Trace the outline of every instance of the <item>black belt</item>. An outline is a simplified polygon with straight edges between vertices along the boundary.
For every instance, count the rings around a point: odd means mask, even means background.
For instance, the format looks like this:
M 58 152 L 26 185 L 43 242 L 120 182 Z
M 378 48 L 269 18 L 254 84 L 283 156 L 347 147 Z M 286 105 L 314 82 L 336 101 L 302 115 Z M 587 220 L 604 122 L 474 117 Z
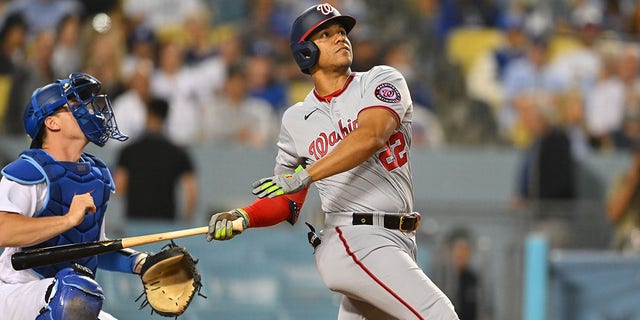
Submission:
M 409 214 L 385 214 L 383 218 L 384 222 L 384 227 L 390 229 L 399 230 L 404 232 L 408 232 L 415 231 L 418 227 L 421 219 L 420 214 L 416 213 Z M 353 213 L 352 225 L 374 225 L 374 213 Z

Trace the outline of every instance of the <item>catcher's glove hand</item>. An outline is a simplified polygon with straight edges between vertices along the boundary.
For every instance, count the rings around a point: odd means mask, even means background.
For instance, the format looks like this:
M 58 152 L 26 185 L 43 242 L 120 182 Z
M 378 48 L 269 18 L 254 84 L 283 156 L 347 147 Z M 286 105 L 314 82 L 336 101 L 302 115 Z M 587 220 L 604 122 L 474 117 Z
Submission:
M 140 275 L 144 288 L 144 292 L 135 300 L 138 301 L 144 294 L 146 296 L 140 307 L 140 310 L 148 305 L 152 308 L 151 314 L 155 312 L 163 316 L 172 317 L 176 317 L 182 314 L 187 308 L 196 293 L 201 296 L 207 298 L 199 292 L 202 286 L 200 274 L 197 267 L 197 261 L 193 259 L 186 249 L 182 247 L 178 247 L 172 240 L 171 243 L 166 245 L 160 252 L 148 255 L 141 268 Z

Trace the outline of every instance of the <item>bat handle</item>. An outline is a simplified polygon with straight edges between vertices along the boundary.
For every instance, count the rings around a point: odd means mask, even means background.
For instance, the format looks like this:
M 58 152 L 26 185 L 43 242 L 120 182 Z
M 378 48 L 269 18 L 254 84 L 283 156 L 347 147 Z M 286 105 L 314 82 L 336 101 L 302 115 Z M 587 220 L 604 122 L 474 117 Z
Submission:
M 244 231 L 244 227 L 243 226 L 244 222 L 244 218 L 240 217 L 232 222 L 232 229 L 234 233 L 240 233 Z

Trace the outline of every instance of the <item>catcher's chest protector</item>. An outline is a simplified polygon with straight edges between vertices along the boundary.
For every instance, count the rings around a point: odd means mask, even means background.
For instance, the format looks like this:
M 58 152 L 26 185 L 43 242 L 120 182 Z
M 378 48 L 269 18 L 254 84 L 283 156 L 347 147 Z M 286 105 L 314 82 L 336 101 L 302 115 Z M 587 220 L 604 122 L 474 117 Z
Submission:
M 48 197 L 42 209 L 34 215 L 38 217 L 53 216 L 61 216 L 67 213 L 74 195 L 90 192 L 97 209 L 95 213 L 86 215 L 82 223 L 75 227 L 55 237 L 36 245 L 24 248 L 24 250 L 99 240 L 101 226 L 111 192 L 114 188 L 111 176 L 104 162 L 88 154 L 82 154 L 80 162 L 59 162 L 54 159 L 46 152 L 40 149 L 30 149 L 22 153 L 19 158 L 3 169 L 2 173 L 8 178 L 23 184 L 35 184 L 46 181 L 48 189 Z M 53 277 L 59 270 L 69 267 L 75 263 L 85 266 L 95 273 L 97 266 L 97 255 L 73 261 L 35 268 L 33 270 L 44 278 Z

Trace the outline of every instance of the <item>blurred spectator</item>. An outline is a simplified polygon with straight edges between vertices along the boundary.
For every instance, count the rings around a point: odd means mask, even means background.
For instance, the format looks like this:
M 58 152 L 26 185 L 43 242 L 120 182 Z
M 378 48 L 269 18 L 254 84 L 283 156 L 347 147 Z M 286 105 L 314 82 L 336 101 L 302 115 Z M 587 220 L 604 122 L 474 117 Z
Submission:
M 638 45 L 634 43 L 628 43 L 623 45 L 623 47 L 619 53 L 619 58 L 617 61 L 616 70 L 620 79 L 627 89 L 625 99 L 625 113 L 632 114 L 640 114 L 640 80 L 638 76 L 640 61 L 640 54 Z
M 28 26 L 22 14 L 20 13 L 12 13 L 3 17 L 2 24 L 2 29 L 0 29 L 0 38 L 2 42 L 1 48 L 2 52 L 2 66 L 25 63 L 25 51 L 26 37 L 28 29 Z
M 183 65 L 184 49 L 177 41 L 170 40 L 160 45 L 158 68 L 154 72 L 151 78 L 151 89 L 152 95 L 160 97 L 168 101 L 170 110 L 167 122 L 168 137 L 178 145 L 188 146 L 198 142 L 199 125 L 202 111 L 202 95 L 206 92 L 201 92 L 200 86 L 205 86 L 198 77 L 193 76 L 195 71 Z
M 150 88 L 150 78 L 153 71 L 153 63 L 149 60 L 139 60 L 133 72 L 129 75 L 127 83 L 128 89 L 122 94 L 113 100 L 114 113 L 122 115 L 118 119 L 118 126 L 121 132 L 125 133 L 130 139 L 125 143 L 129 143 L 142 135 L 145 131 L 145 126 L 147 115 L 147 106 L 151 97 Z
M 556 31 L 560 33 L 572 33 L 570 29 L 571 19 L 570 15 L 574 7 L 579 3 L 586 1 L 578 0 L 572 3 L 568 1 L 540 1 L 516 0 L 511 7 L 511 12 L 516 12 L 524 15 L 525 21 L 525 30 L 537 32 L 551 32 Z
M 553 64 L 557 71 L 557 74 L 561 76 L 565 87 L 570 87 L 575 86 L 580 88 L 584 94 L 588 93 L 593 87 L 598 78 L 601 68 L 601 63 L 600 56 L 596 49 L 601 32 L 602 13 L 598 8 L 589 1 L 585 1 L 579 6 L 574 8 L 571 19 L 576 36 L 580 43 L 578 48 L 560 52 L 555 59 Z
M 492 0 L 440 0 L 439 7 L 438 32 L 440 38 L 444 40 L 448 36 L 450 31 L 456 28 L 463 27 L 499 27 L 502 22 L 503 14 L 501 9 L 498 3 Z
M 187 45 L 185 52 L 185 64 L 190 65 L 195 65 L 208 58 L 212 57 L 216 54 L 214 45 L 211 39 L 211 32 L 209 22 L 209 13 L 206 11 L 200 10 L 202 11 L 193 12 L 187 15 L 184 22 L 184 27 L 187 37 L 186 41 Z
M 9 12 L 18 12 L 23 14 L 29 27 L 29 35 L 35 35 L 45 31 L 50 31 L 55 30 L 62 20 L 69 14 L 79 16 L 83 14 L 84 8 L 81 2 L 76 0 L 17 0 L 11 2 L 7 10 Z
M 155 33 L 152 29 L 142 26 L 138 26 L 133 29 L 128 36 L 127 42 L 128 44 L 128 50 L 122 63 L 122 73 L 125 78 L 131 76 L 139 62 L 142 60 L 151 62 L 153 67 L 155 68 L 155 63 L 157 59 L 157 39 Z
M 640 136 L 640 115 L 634 114 L 625 114 L 622 124 L 621 130 L 617 132 L 614 136 L 614 140 L 617 151 L 635 151 L 637 144 L 637 137 Z
M 413 107 L 412 130 L 412 147 L 416 148 L 433 147 L 438 147 L 443 146 L 446 142 L 445 132 L 437 116 L 432 111 L 425 107 L 414 103 Z
M 559 126 L 564 127 L 570 142 L 571 150 L 574 158 L 577 161 L 584 159 L 590 152 L 590 147 L 588 141 L 588 135 L 585 127 L 584 114 L 584 98 L 581 91 L 577 89 L 573 89 L 563 93 L 558 102 Z
M 615 133 L 621 129 L 624 117 L 625 110 L 625 87 L 618 76 L 617 69 L 617 61 L 619 58 L 619 48 L 615 43 L 610 46 L 602 46 L 598 58 L 601 60 L 599 74 L 597 80 L 588 92 L 586 91 L 585 117 L 586 125 L 590 140 L 590 145 L 595 149 L 611 149 L 615 148 L 613 139 Z
M 209 96 L 211 92 L 219 92 L 224 84 L 229 66 L 241 62 L 245 57 L 245 47 L 243 39 L 236 33 L 230 33 L 222 40 L 218 46 L 218 50 L 217 54 L 204 60 L 197 65 L 193 67 L 195 73 L 193 76 L 198 77 L 198 81 L 194 81 L 198 86 L 197 91 Z
M 475 320 L 480 319 L 479 314 L 479 310 L 481 291 L 480 277 L 477 271 L 472 267 L 471 262 L 473 254 L 473 241 L 471 238 L 470 231 L 465 228 L 458 228 L 451 230 L 446 239 L 447 257 L 447 266 L 446 284 L 444 285 L 445 291 L 450 298 L 460 319 L 469 320 Z
M 275 113 L 279 113 L 283 112 L 285 108 L 289 106 L 288 95 L 288 88 L 284 82 L 276 76 L 274 62 L 272 56 L 265 54 L 255 54 L 248 57 L 246 63 L 246 77 L 249 96 L 265 100 L 271 105 Z
M 25 51 L 27 28 L 26 22 L 20 13 L 13 13 L 4 17 L 0 31 L 0 133 L 13 134 L 13 135 L 24 134 L 24 129 L 22 123 L 24 106 L 25 102 L 24 98 L 30 94 L 31 88 L 25 86 L 28 73 L 25 66 Z
M 245 20 L 250 9 L 251 1 L 243 0 L 203 0 L 211 13 L 209 24 L 213 25 L 214 27 L 220 25 L 228 25 L 240 23 Z
M 628 10 L 629 14 L 625 20 L 626 21 L 625 25 L 628 32 L 630 32 L 631 36 L 636 37 L 640 36 L 640 2 L 633 1 L 632 4 L 631 10 Z
M 54 81 L 54 78 L 52 62 L 52 56 L 55 43 L 55 33 L 51 30 L 44 30 L 37 33 L 34 39 L 28 56 L 27 67 L 28 76 L 26 82 L 25 87 L 30 88 L 35 88 L 43 86 Z M 22 97 L 22 101 L 29 101 L 31 94 L 27 92 L 23 92 L 26 94 Z
M 194 12 L 198 12 L 207 9 L 202 0 L 122 0 L 122 9 L 126 17 L 131 21 L 133 26 L 143 25 L 150 28 L 156 32 L 164 28 L 175 28 L 183 25 L 188 15 Z
M 269 145 L 275 137 L 278 121 L 271 107 L 266 101 L 248 96 L 247 89 L 247 77 L 244 64 L 231 66 L 221 95 L 212 98 L 210 103 L 205 109 L 203 127 L 205 142 L 229 143 L 259 148 Z
M 252 8 L 250 14 L 249 19 L 247 19 L 242 31 L 243 37 L 249 42 L 268 41 L 272 40 L 277 41 L 278 36 L 288 39 L 290 31 L 290 24 L 295 17 L 294 13 L 299 11 L 292 11 L 292 7 L 283 2 L 272 0 L 252 0 L 251 3 Z M 292 6 L 301 4 L 297 3 Z
M 626 22 L 624 10 L 623 6 L 621 3 L 625 0 L 617 0 L 613 1 L 604 1 L 603 7 L 603 18 L 602 25 L 604 30 L 608 30 L 613 31 L 617 33 L 622 33 L 626 32 L 626 27 L 625 22 Z
M 166 138 L 162 132 L 169 109 L 167 102 L 161 99 L 151 99 L 148 104 L 145 132 L 140 138 L 125 146 L 118 155 L 117 166 L 114 176 L 117 191 L 126 197 L 126 217 L 130 218 L 193 222 L 197 198 L 197 187 L 195 171 L 192 160 L 187 151 L 175 145 Z M 177 205 L 180 193 L 184 198 L 183 208 L 178 209 Z
M 405 78 L 411 94 L 412 100 L 416 103 L 421 105 L 433 111 L 434 107 L 431 100 L 431 93 L 426 83 L 417 70 L 416 61 L 417 61 L 413 46 L 405 40 L 399 40 L 388 44 L 383 51 L 382 64 L 396 68 Z
M 528 38 L 525 57 L 517 60 L 507 66 L 505 71 L 503 84 L 504 92 L 504 104 L 500 110 L 498 122 L 503 135 L 516 146 L 522 148 L 528 146 L 532 139 L 532 133 L 523 126 L 522 111 L 521 96 L 535 94 L 539 98 L 552 101 L 564 90 L 560 76 L 551 68 L 550 61 L 547 35 L 531 35 Z
M 503 42 L 496 48 L 487 52 L 476 59 L 473 63 L 467 77 L 467 86 L 470 97 L 483 102 L 490 106 L 492 111 L 496 117 L 499 113 L 498 109 L 501 107 L 504 98 L 503 87 L 502 87 L 505 71 L 511 63 L 525 56 L 527 40 L 524 32 L 523 17 L 515 15 L 510 15 L 505 18 L 503 30 Z
M 547 237 L 552 248 L 565 248 L 571 244 L 567 212 L 574 212 L 571 206 L 576 197 L 576 163 L 572 153 L 570 141 L 564 128 L 558 126 L 558 118 L 556 106 L 538 98 L 535 94 L 522 97 L 521 108 L 525 128 L 534 134 L 533 143 L 524 151 L 517 177 L 517 191 L 512 203 L 514 209 L 519 210 L 527 209 L 533 218 L 533 232 L 537 232 Z
M 640 80 L 638 77 L 638 70 L 640 58 L 637 44 L 626 44 L 620 51 L 620 55 L 616 63 L 616 69 L 619 80 L 624 88 L 624 108 L 623 122 L 621 128 L 614 133 L 614 144 L 617 150 L 632 150 L 635 146 L 634 136 L 637 137 L 638 124 L 637 120 L 640 119 Z
M 122 81 L 122 65 L 126 49 L 125 36 L 122 29 L 114 25 L 106 32 L 102 33 L 94 32 L 85 54 L 85 60 L 84 67 L 85 71 L 95 76 L 101 80 L 102 84 L 102 91 L 114 99 L 125 90 Z
M 78 15 L 68 14 L 61 19 L 56 29 L 56 39 L 52 59 L 53 74 L 55 79 L 62 79 L 67 77 L 74 72 L 80 71 L 82 66 L 82 56 L 80 38 L 81 21 Z
M 557 118 L 556 107 L 532 94 L 521 97 L 521 109 L 524 126 L 535 135 L 533 143 L 524 151 L 520 169 L 518 172 L 517 195 L 515 203 L 516 208 L 522 208 L 526 201 L 545 200 L 569 200 L 575 198 L 575 164 L 569 139 L 563 127 L 557 127 Z
M 250 1 L 250 9 L 249 18 L 241 26 L 238 30 L 238 34 L 243 40 L 247 50 L 250 55 L 270 55 L 274 62 L 274 69 L 279 78 L 283 81 L 301 77 L 299 71 L 292 58 L 289 45 L 290 29 L 290 24 L 295 18 L 295 14 L 303 10 L 298 11 L 296 8 L 304 4 L 305 1 L 292 2 L 269 0 L 254 0 Z
M 374 31 L 364 27 L 355 30 L 350 35 L 350 39 L 352 43 L 354 57 L 353 59 L 352 70 L 358 72 L 364 72 L 369 70 L 374 66 L 380 64 L 380 59 L 381 51 L 378 39 L 373 35 Z

